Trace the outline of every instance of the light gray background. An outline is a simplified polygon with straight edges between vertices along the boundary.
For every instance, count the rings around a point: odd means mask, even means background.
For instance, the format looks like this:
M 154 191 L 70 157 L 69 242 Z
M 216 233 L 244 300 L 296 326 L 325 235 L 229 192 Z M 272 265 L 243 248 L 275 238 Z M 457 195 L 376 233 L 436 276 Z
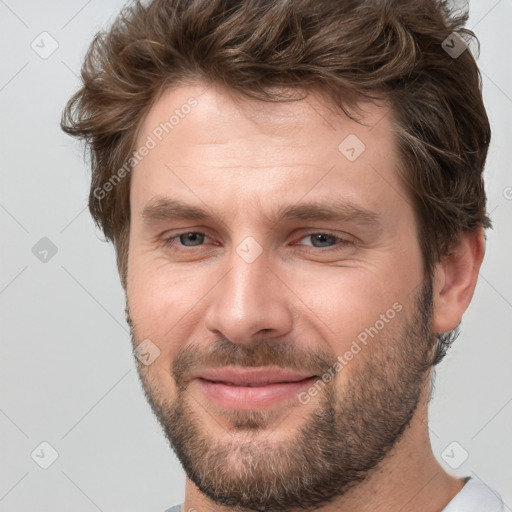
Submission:
M 82 160 L 82 148 L 60 131 L 58 124 L 64 104 L 78 85 L 77 77 L 85 50 L 96 31 L 109 24 L 123 3 L 119 0 L 0 2 L 0 37 L 3 50 L 0 77 L 1 133 L 1 173 L 0 220 L 2 228 L 0 291 L 1 314 L 0 379 L 0 512 L 51 511 L 162 511 L 168 506 L 181 502 L 184 495 L 184 474 L 143 397 L 131 353 L 129 332 L 124 319 L 124 297 L 116 271 L 113 250 L 94 227 L 86 207 L 89 171 Z M 508 510 L 512 508 L 512 343 L 512 287 L 511 256 L 512 176 L 510 170 L 512 74 L 509 57 L 512 40 L 512 1 L 472 0 L 470 27 L 474 28 L 482 44 L 479 62 L 483 77 L 485 99 L 494 132 L 486 172 L 489 207 L 496 228 L 488 233 L 487 253 L 473 302 L 463 320 L 463 333 L 438 370 L 436 393 L 431 409 L 432 444 L 436 455 L 449 470 L 441 454 L 454 441 L 460 444 L 448 453 L 454 458 L 461 457 L 460 445 L 470 456 L 454 473 L 480 479 L 502 493 Z M 42 237 L 48 237 L 57 248 L 57 254 L 42 263 L 31 250 Z M 35 448 L 41 462 L 51 453 L 38 445 L 45 440 L 58 452 L 58 459 L 47 469 L 43 469 L 30 457 Z M 50 38 L 39 35 L 45 30 L 59 43 L 56 51 L 44 60 L 30 47 L 33 40 L 43 52 L 52 48 Z

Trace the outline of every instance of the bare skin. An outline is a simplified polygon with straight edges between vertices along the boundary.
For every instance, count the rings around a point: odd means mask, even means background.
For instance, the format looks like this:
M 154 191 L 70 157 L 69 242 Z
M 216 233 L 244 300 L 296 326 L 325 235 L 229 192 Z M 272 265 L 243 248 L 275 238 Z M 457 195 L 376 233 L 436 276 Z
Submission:
M 299 356 L 305 349 L 335 355 L 345 354 L 364 329 L 378 324 L 378 333 L 338 372 L 329 389 L 341 404 L 373 355 L 392 352 L 406 326 L 414 326 L 417 311 L 415 299 L 423 281 L 423 264 L 411 201 L 396 172 L 399 158 L 394 142 L 392 116 L 384 106 L 364 104 L 365 127 L 330 109 L 322 97 L 312 93 L 306 100 L 279 105 L 248 100 L 237 102 L 231 92 L 202 83 L 168 90 L 151 108 L 138 134 L 138 147 L 151 135 L 157 142 L 131 173 L 131 215 L 127 296 L 135 343 L 149 338 L 161 352 L 153 364 L 139 369 L 140 375 L 155 404 L 170 412 L 181 395 L 201 434 L 214 445 L 238 447 L 249 440 L 252 446 L 276 450 L 296 441 L 299 430 L 322 405 L 323 391 L 304 404 L 294 400 L 253 409 L 246 403 L 230 411 L 206 398 L 197 380 L 191 380 L 185 392 L 177 387 L 172 362 L 191 344 L 202 355 L 221 338 L 245 349 L 257 348 L 263 334 L 273 345 L 291 341 Z M 365 473 L 365 478 L 310 510 L 326 512 L 359 510 L 440 512 L 461 489 L 464 482 L 446 473 L 433 456 L 428 433 L 428 395 L 431 372 L 425 372 L 416 385 L 421 392 L 411 419 L 386 456 Z M 433 311 L 429 327 L 435 332 L 446 332 L 457 326 L 472 297 L 485 248 L 482 231 L 464 235 L 451 254 L 438 264 L 433 284 Z M 326 204 L 336 201 L 352 207 L 342 219 L 273 219 L 279 207 L 309 203 Z M 208 211 L 212 217 L 200 220 L 142 216 L 156 198 L 171 198 Z M 208 497 L 188 477 L 183 510 L 226 512 L 243 507 L 227 506 Z M 158 141 L 154 130 L 191 97 L 198 101 L 192 109 L 183 109 L 178 123 Z M 234 483 L 243 464 L 234 451 L 227 453 L 223 466 Z M 249 432 L 235 427 L 235 418 L 258 421 L 258 428 Z M 203 233 L 199 243 L 184 246 L 178 234 Z M 348 154 L 340 143 L 353 134 L 366 146 L 363 152 L 351 141 Z M 380 325 L 375 322 L 396 303 L 401 311 Z M 327 246 L 314 246 L 313 234 L 333 235 Z M 241 257 L 240 246 L 253 255 L 262 250 L 252 262 Z M 381 373 L 392 384 L 394 371 Z M 173 236 L 169 246 L 163 242 Z

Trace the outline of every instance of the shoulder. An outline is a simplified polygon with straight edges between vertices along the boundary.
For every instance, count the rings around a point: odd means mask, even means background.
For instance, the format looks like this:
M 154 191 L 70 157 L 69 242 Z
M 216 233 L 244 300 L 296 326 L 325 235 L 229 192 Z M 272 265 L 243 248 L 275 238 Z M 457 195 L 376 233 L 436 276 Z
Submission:
M 164 512 L 181 512 L 181 503 L 170 508 L 165 510 Z

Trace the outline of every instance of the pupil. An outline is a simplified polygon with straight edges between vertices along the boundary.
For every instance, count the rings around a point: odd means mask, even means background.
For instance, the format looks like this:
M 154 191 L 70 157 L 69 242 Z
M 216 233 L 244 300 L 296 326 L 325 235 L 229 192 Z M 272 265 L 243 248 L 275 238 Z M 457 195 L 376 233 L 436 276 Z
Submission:
M 327 243 L 333 239 L 333 236 L 331 235 L 321 234 L 317 234 L 316 236 L 315 234 L 314 240 L 318 241 L 321 245 L 326 243 L 324 242 L 328 242 Z
M 189 245 L 196 245 L 201 244 L 203 235 L 196 233 L 190 232 L 180 236 L 181 242 L 185 244 L 183 245 L 187 245 L 186 241 L 187 242 L 191 242 L 193 243 Z

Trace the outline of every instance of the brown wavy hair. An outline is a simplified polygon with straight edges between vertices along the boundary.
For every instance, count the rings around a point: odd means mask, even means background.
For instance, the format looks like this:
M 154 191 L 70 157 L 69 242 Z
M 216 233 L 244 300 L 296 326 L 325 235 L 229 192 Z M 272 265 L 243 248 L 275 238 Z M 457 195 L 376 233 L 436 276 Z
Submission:
M 411 195 L 418 226 L 418 239 L 423 256 L 425 275 L 431 279 L 436 265 L 465 232 L 492 226 L 487 215 L 483 173 L 490 137 L 490 128 L 481 93 L 481 77 L 474 58 L 468 49 L 455 59 L 446 52 L 441 43 L 454 34 L 478 43 L 476 36 L 465 28 L 467 13 L 450 10 L 447 1 L 425 0 L 154 0 L 145 6 L 137 0 L 126 5 L 108 30 L 98 32 L 89 47 L 81 71 L 82 87 L 70 98 L 62 114 L 61 127 L 67 134 L 83 139 L 93 172 L 88 206 L 95 221 L 115 247 L 122 285 L 126 289 L 130 212 L 129 195 L 130 173 L 103 196 L 97 193 L 126 164 L 135 149 L 137 131 L 152 105 L 166 88 L 201 81 L 220 84 L 239 94 L 264 101 L 289 101 L 300 99 L 281 95 L 279 87 L 295 87 L 297 91 L 315 89 L 325 92 L 333 106 L 353 117 L 359 99 L 387 101 L 394 115 L 400 158 L 400 176 Z M 439 362 L 453 337 L 444 334 L 434 362 Z

